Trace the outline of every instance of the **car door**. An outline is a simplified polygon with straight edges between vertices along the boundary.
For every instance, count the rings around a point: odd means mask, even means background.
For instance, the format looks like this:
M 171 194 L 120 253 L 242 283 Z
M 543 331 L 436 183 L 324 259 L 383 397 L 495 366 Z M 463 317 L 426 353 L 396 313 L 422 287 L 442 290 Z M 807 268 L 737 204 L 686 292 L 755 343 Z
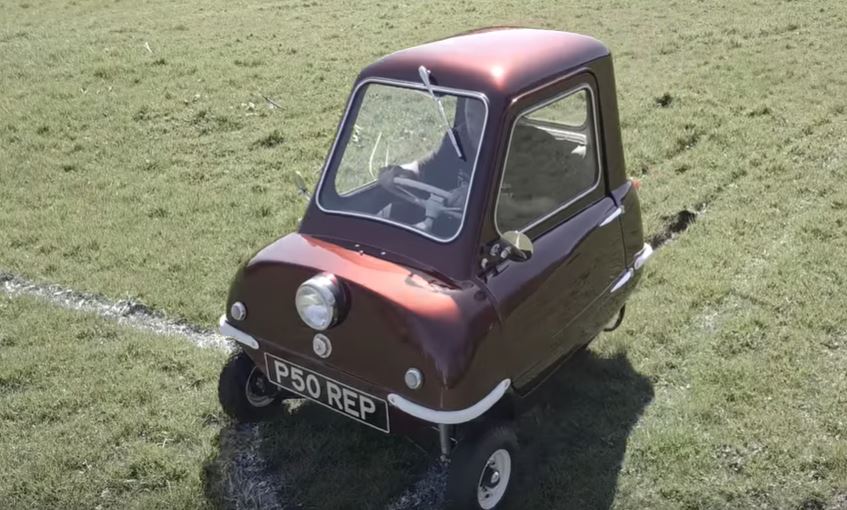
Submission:
M 607 195 L 596 118 L 596 102 L 591 80 L 587 77 L 564 91 L 552 90 L 520 113 L 512 124 L 494 216 L 498 233 L 517 230 L 529 236 L 534 246 L 534 254 L 528 261 L 504 263 L 487 278 L 487 286 L 499 309 L 505 338 L 510 342 L 520 374 L 514 381 L 516 388 L 528 387 L 560 360 L 592 339 L 613 316 L 619 306 L 614 298 L 615 282 L 626 269 L 619 216 L 622 211 L 614 196 Z

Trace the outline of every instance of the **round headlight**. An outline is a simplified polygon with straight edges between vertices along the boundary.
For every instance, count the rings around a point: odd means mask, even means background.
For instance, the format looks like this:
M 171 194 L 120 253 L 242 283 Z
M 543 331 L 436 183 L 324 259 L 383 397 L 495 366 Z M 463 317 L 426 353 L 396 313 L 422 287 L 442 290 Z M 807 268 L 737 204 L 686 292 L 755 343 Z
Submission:
M 297 290 L 295 297 L 295 303 L 298 314 L 305 324 L 316 330 L 325 330 L 337 323 L 344 304 L 344 296 L 339 284 L 334 275 L 323 273 L 311 278 L 302 284 Z

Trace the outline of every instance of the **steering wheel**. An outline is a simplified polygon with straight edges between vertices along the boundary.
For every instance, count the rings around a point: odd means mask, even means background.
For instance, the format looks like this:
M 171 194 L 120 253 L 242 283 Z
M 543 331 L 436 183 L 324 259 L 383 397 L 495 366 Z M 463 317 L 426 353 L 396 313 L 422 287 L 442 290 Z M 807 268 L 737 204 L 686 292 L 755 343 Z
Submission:
M 393 177 L 393 183 L 401 188 L 411 188 L 426 192 L 432 196 L 434 195 L 442 198 L 445 200 L 451 197 L 451 192 L 445 190 L 429 184 L 413 179 L 401 177 Z
M 394 177 L 392 181 L 398 191 L 397 196 L 420 207 L 424 208 L 428 217 L 433 217 L 439 214 L 446 214 L 461 219 L 461 208 L 457 207 L 448 207 L 443 203 L 452 196 L 452 193 L 441 188 L 413 179 L 402 177 Z M 407 189 L 408 188 L 418 190 L 429 194 L 428 199 L 422 199 Z

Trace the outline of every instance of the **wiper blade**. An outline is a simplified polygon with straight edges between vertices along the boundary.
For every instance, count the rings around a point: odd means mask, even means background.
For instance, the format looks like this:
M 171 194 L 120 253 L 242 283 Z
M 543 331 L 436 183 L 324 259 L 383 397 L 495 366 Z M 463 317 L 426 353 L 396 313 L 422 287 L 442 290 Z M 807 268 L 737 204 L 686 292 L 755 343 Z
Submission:
M 450 125 L 440 99 L 435 93 L 432 87 L 429 76 L 429 71 L 425 66 L 421 65 L 418 70 L 422 81 L 432 98 L 436 104 L 446 132 L 459 158 L 464 159 L 459 143 L 454 131 Z

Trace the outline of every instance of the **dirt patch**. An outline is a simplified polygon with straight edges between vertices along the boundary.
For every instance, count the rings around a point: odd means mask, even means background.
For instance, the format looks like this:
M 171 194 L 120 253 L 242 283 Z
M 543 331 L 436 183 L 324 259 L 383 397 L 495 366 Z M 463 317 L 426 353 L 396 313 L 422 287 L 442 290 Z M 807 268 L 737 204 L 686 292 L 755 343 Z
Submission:
M 702 213 L 706 206 L 701 206 L 693 210 L 684 209 L 673 215 L 663 217 L 665 224 L 664 228 L 660 231 L 650 236 L 648 240 L 653 249 L 657 249 L 673 239 L 689 228 Z

